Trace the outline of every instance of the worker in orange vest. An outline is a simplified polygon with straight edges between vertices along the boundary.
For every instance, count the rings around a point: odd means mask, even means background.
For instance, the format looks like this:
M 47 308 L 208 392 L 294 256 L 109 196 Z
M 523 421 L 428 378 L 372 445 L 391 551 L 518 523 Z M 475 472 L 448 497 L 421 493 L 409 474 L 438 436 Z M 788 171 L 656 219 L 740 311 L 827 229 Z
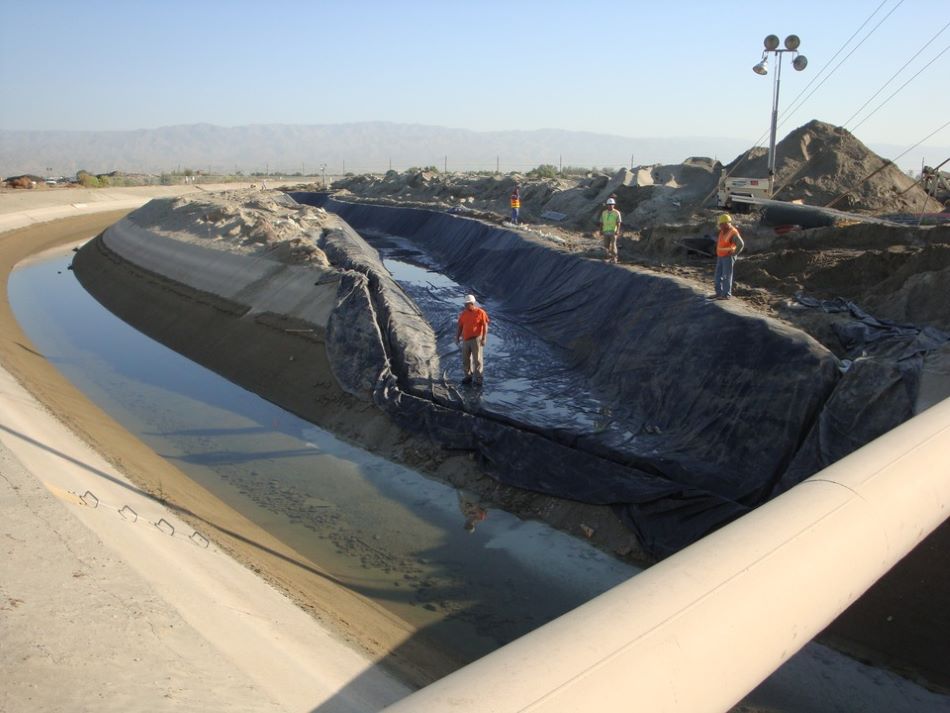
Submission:
M 464 375 L 462 383 L 466 385 L 472 383 L 473 378 L 476 385 L 481 385 L 483 380 L 483 360 L 482 356 L 487 338 L 489 318 L 486 312 L 477 305 L 475 297 L 470 294 L 465 297 L 465 307 L 459 315 L 456 342 L 461 344 L 461 350 Z
M 510 197 L 511 217 L 511 222 L 517 225 L 519 221 L 521 203 L 520 198 L 520 189 L 516 184 Z
M 717 258 L 714 279 L 715 294 L 710 296 L 710 299 L 725 300 L 731 299 L 734 273 L 734 265 L 737 257 L 743 250 L 745 246 L 743 241 L 729 214 L 721 214 L 717 221 L 719 228 L 716 244 L 716 252 Z

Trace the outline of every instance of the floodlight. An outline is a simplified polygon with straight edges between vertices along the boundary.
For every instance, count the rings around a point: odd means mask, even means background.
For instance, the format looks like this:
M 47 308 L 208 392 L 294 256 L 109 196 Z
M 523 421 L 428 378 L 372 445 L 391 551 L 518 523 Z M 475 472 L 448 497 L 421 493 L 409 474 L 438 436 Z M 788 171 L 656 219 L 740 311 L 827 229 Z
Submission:
M 770 34 L 764 40 L 764 46 L 767 51 L 772 51 L 777 49 L 779 45 L 779 40 L 778 36 Z
M 792 65 L 795 70 L 800 71 L 804 70 L 807 66 L 808 62 L 807 58 L 803 55 L 797 55 L 792 62 Z
M 800 39 L 797 35 L 791 34 L 785 38 L 784 43 L 786 49 L 793 51 L 799 47 L 800 43 Z
M 760 62 L 753 66 L 753 70 L 756 74 L 763 75 L 768 75 L 768 69 L 767 60 L 763 58 Z

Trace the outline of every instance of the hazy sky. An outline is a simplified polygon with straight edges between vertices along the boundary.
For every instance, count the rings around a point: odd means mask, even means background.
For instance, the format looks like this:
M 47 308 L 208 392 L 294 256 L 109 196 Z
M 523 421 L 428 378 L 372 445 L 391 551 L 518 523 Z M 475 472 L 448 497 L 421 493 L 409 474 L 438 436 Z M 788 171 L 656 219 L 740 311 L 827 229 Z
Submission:
M 814 118 L 850 129 L 864 142 L 911 146 L 936 131 L 924 144 L 950 146 L 950 57 L 950 0 L 802 0 L 782 2 L 684 0 L 638 1 L 352 0 L 336 2 L 313 0 L 81 0 L 0 0 L 0 129 L 123 130 L 205 122 L 225 126 L 274 123 L 309 124 L 384 121 L 485 130 L 570 129 L 634 137 L 721 136 L 757 141 L 768 135 L 773 81 L 753 73 L 766 34 L 797 34 L 809 63 L 804 72 L 794 71 L 786 54 L 781 79 L 779 137 Z M 887 103 L 883 103 L 919 70 L 920 74 Z

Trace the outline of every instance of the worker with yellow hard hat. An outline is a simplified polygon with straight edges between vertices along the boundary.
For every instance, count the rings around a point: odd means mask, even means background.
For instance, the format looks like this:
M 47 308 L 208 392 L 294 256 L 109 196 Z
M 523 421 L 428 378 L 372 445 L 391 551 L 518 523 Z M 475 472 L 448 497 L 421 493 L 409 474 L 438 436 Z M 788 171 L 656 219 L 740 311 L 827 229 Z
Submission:
M 725 300 L 731 299 L 735 264 L 736 258 L 743 250 L 745 246 L 738 229 L 734 226 L 731 215 L 723 214 L 718 217 L 717 222 L 719 230 L 716 242 L 716 266 L 714 276 L 714 282 L 715 294 L 710 296 L 710 299 Z

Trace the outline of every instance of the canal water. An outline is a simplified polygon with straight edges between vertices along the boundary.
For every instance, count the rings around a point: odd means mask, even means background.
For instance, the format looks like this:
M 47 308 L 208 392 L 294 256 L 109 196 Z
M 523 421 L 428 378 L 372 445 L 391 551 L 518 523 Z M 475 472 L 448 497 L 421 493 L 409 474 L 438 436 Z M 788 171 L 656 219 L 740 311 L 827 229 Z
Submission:
M 586 379 L 579 378 L 569 353 L 535 335 L 530 329 L 531 316 L 511 311 L 504 301 L 477 295 L 479 304 L 485 308 L 491 320 L 485 351 L 485 383 L 483 388 L 462 389 L 459 393 L 470 409 L 508 419 L 515 413 L 519 422 L 541 429 L 579 434 L 597 434 L 601 441 L 616 444 L 636 442 L 639 428 L 631 430 L 631 425 L 643 422 L 629 405 L 618 401 L 616 394 L 595 389 Z M 463 377 L 459 347 L 456 342 L 457 318 L 469 289 L 443 274 L 440 265 L 410 241 L 402 237 L 366 231 L 360 235 L 378 251 L 385 267 L 394 279 L 413 300 L 436 333 L 437 349 L 446 382 L 460 384 Z
M 149 446 L 219 498 L 328 571 L 335 578 L 437 639 L 433 644 L 464 659 L 474 659 L 564 613 L 637 573 L 635 569 L 566 534 L 485 506 L 469 494 L 361 450 L 263 400 L 146 337 L 109 313 L 84 291 L 68 268 L 73 253 L 66 250 L 18 267 L 9 278 L 9 299 L 17 319 L 37 348 L 86 395 Z M 485 510 L 472 532 L 464 526 L 469 515 Z M 441 275 L 413 273 L 413 277 L 440 284 Z M 426 271 L 424 267 L 407 263 L 392 268 Z

